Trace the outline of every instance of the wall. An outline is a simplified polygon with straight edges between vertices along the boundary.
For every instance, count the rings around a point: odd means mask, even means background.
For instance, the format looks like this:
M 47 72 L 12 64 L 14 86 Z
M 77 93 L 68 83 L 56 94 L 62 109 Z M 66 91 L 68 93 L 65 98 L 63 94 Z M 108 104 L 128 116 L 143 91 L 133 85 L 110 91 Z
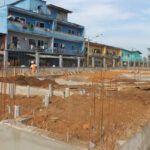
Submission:
M 119 150 L 150 150 L 150 122 L 149 122 L 140 130 L 130 139 L 121 147 L 120 146 Z
M 57 48 L 60 48 L 60 44 L 62 43 L 65 44 L 65 50 L 66 48 L 65 52 L 69 54 L 77 54 L 77 53 L 79 50 L 82 51 L 82 43 L 78 43 L 74 42 L 61 40 L 57 39 L 56 40 L 55 38 L 54 43 L 58 43 L 59 47 Z M 74 50 L 72 50 L 72 44 L 74 46 Z
M 61 28 L 61 32 L 69 33 L 68 32 L 69 28 L 70 29 L 74 31 L 74 35 L 78 35 L 78 32 L 82 37 L 82 33 L 81 29 L 76 28 L 72 26 L 65 25 L 58 23 L 57 22 L 57 26 Z
M 126 50 L 122 50 L 121 62 L 122 61 L 127 61 L 125 62 L 132 61 L 130 62 L 135 61 L 139 62 L 137 61 L 143 61 L 141 54 L 137 52 L 128 51 Z
M 7 29 L 7 22 L 8 10 L 7 6 L 3 7 L 0 7 L 0 33 L 7 34 L 8 30 Z

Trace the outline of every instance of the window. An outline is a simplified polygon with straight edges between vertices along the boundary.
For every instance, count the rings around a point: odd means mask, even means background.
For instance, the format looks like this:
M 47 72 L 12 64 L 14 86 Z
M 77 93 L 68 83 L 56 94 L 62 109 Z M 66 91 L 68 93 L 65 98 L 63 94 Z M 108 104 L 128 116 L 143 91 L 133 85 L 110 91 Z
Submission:
M 12 43 L 13 43 L 16 48 L 18 43 L 18 38 L 14 36 L 12 38 Z
M 60 44 L 60 48 L 65 49 L 65 45 L 66 44 L 62 43 Z
M 35 48 L 36 47 L 36 43 L 35 40 L 31 39 L 29 39 L 29 46 L 31 50 Z
M 75 48 L 73 44 L 72 46 L 72 50 L 76 49 Z
M 40 40 L 38 40 L 38 48 L 43 49 L 44 49 L 44 41 Z
M 54 43 L 54 48 L 58 48 L 58 43 Z
M 59 26 L 57 26 L 56 31 L 62 32 L 61 31 L 61 27 Z
M 72 33 L 74 36 L 74 31 L 72 29 Z
M 71 30 L 69 28 L 68 33 L 71 34 Z
M 45 24 L 41 22 L 36 22 L 36 26 L 42 28 L 46 27 L 45 26 Z

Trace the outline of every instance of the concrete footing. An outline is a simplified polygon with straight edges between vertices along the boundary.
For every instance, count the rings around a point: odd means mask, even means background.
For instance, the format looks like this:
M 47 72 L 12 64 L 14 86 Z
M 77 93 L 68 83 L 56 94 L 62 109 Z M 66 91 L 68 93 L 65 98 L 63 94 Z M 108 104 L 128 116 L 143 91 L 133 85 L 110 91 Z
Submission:
M 15 106 L 14 113 L 14 118 L 20 117 L 21 113 L 20 110 L 20 106 Z
M 53 96 L 53 91 L 52 86 L 53 85 L 49 84 L 49 95 L 50 97 Z
M 15 90 L 15 86 L 12 82 L 12 84 L 10 84 L 10 98 L 13 99 L 14 98 Z
M 67 88 L 65 90 L 65 97 L 69 97 L 70 95 L 70 90 L 71 89 Z

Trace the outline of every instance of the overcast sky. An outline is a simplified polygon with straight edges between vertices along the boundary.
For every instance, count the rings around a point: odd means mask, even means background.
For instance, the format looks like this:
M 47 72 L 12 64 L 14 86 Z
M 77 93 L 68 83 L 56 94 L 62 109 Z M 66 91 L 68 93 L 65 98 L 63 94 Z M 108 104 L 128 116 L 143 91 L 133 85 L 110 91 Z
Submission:
M 73 22 L 78 23 L 85 26 L 86 32 L 86 37 L 90 37 L 94 41 L 120 47 L 131 50 L 131 49 L 138 50 L 142 51 L 144 55 L 147 55 L 147 48 L 150 47 L 150 1 L 148 0 L 47 0 L 47 3 L 51 3 L 65 8 L 73 11 L 73 13 L 69 15 L 69 21 Z M 5 0 L 7 4 L 8 3 L 13 2 L 16 0 Z M 97 38 L 92 38 L 99 34 L 104 34 Z M 4 0 L 0 0 L 0 5 L 2 5 Z

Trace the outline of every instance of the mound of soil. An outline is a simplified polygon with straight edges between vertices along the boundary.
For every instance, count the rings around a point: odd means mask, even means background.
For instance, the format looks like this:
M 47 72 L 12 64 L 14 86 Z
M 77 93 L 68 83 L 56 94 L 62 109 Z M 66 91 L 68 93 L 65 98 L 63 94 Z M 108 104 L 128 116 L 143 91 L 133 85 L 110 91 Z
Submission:
M 5 77 L 0 77 L 0 82 L 14 83 L 20 85 L 27 85 L 39 87 L 48 88 L 49 84 L 52 84 L 54 87 L 59 86 L 54 80 L 50 79 L 40 80 L 34 77 L 24 76 L 17 76 L 13 77 L 7 77 L 3 78 Z

